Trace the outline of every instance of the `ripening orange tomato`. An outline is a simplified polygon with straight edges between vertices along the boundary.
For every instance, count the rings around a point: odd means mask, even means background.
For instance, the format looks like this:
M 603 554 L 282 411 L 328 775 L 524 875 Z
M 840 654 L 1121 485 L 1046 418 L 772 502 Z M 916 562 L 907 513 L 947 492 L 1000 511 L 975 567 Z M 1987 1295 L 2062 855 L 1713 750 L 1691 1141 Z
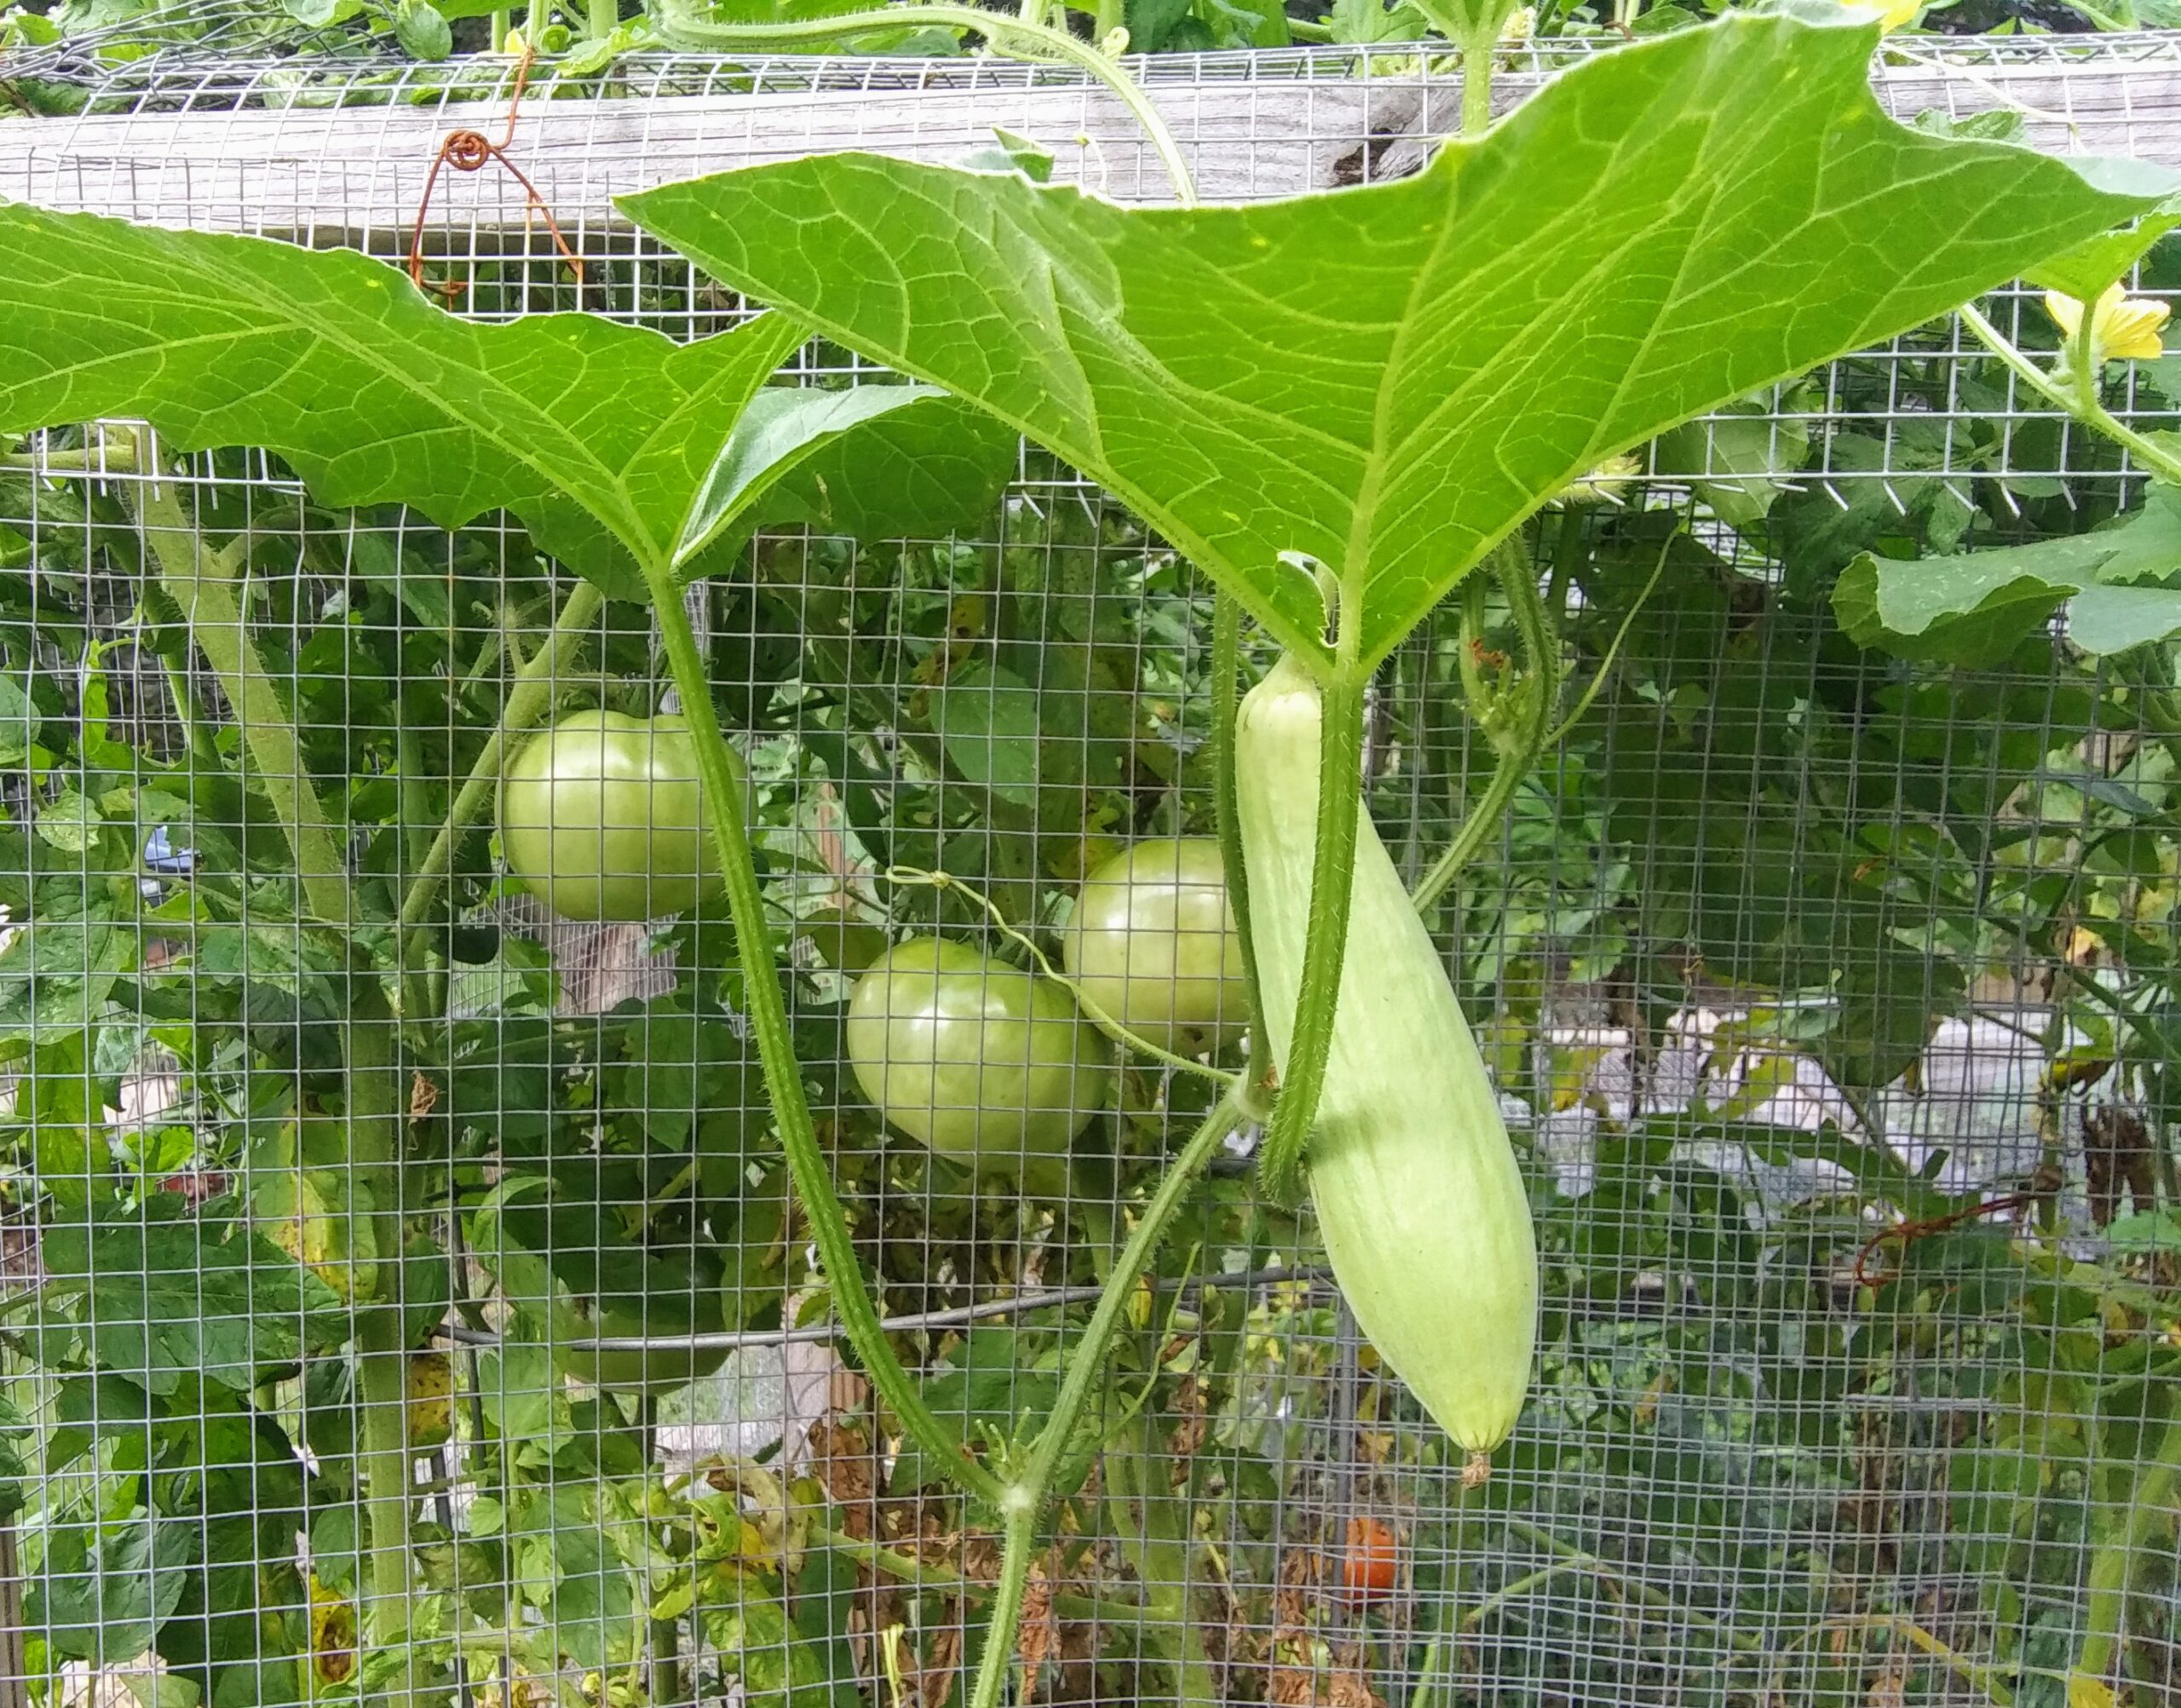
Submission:
M 1365 1602 L 1384 1599 L 1394 1592 L 1397 1582 L 1399 1556 L 1395 1534 L 1389 1525 L 1375 1518 L 1359 1516 L 1348 1521 L 1342 1575 L 1343 1585 L 1350 1597 Z

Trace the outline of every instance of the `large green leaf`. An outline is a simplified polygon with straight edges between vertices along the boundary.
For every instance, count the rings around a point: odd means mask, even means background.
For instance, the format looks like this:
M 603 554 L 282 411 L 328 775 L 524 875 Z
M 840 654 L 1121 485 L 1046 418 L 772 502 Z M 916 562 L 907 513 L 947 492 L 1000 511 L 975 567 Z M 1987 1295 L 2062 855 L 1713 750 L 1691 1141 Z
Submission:
M 541 315 L 493 325 L 447 315 L 386 264 L 348 250 L 310 251 L 261 239 L 164 230 L 13 204 L 0 208 L 0 248 L 9 255 L 10 311 L 0 319 L 0 429 L 20 430 L 108 416 L 143 417 L 183 450 L 234 445 L 264 446 L 291 461 L 319 499 L 336 506 L 402 501 L 450 527 L 500 507 L 516 513 L 545 548 L 590 573 L 605 573 L 624 551 L 659 561 L 672 548 L 695 496 L 745 405 L 801 335 L 772 315 L 692 345 L 583 314 Z
M 497 508 L 514 511 L 544 548 L 616 591 L 635 592 L 630 557 L 659 562 L 737 522 L 821 516 L 825 460 L 867 443 L 885 460 L 946 434 L 958 451 L 915 481 L 883 480 L 849 515 L 849 532 L 917 526 L 935 507 L 972 510 L 989 503 L 1009 469 L 1008 446 L 964 426 L 964 407 L 922 386 L 830 393 L 759 390 L 803 332 L 777 315 L 690 344 L 585 314 L 538 315 L 496 325 L 449 316 L 387 265 L 348 250 L 310 251 L 261 239 L 163 230 L 11 204 L 0 207 L 0 251 L 8 255 L 9 311 L 0 318 L 0 433 L 113 416 L 147 418 L 181 450 L 244 444 L 270 448 L 292 463 L 319 499 L 337 505 L 405 502 L 448 527 Z M 759 419 L 737 433 L 755 400 Z M 794 475 L 773 503 L 773 482 Z
M 2069 639 L 2094 655 L 2120 651 L 2181 633 L 2181 589 L 2163 585 L 2181 565 L 2181 492 L 2155 486 L 2143 507 L 2109 527 L 2082 535 L 1909 561 L 1861 555 L 1843 572 L 1833 597 L 1844 630 L 1858 643 L 1909 658 L 1977 668 L 2000 664 L 2068 601 Z
M 1745 14 L 1603 55 L 1565 74 L 1479 141 L 1450 143 L 1413 179 L 1239 208 L 1123 209 L 1067 187 L 852 154 L 764 166 L 622 198 L 630 216 L 719 277 L 899 370 L 981 403 L 1114 490 L 1234 591 L 1292 648 L 1320 649 L 1316 585 L 1280 557 L 1301 552 L 1361 591 L 1361 652 L 1378 658 L 1499 539 L 1570 479 L 1690 416 L 1913 325 L 2149 206 L 2172 181 L 2155 168 L 2051 161 L 2006 146 L 1914 135 L 1883 115 L 1866 83 L 1875 28 L 1830 8 L 1818 19 Z

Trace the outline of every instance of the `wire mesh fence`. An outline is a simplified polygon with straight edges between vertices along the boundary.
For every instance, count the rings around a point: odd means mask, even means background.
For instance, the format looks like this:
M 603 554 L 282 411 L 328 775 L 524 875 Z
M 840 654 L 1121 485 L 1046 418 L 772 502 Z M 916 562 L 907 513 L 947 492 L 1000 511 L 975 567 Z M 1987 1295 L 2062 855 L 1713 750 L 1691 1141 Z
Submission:
M 2170 647 L 2087 653 L 2061 614 L 2004 627 L 1969 663 L 1856 642 L 1835 599 L 1864 559 L 2078 537 L 2141 509 L 2146 485 L 2124 455 L 2026 394 L 1951 323 L 1837 365 L 1659 441 L 1533 531 L 1538 584 L 1597 690 L 1441 910 L 1439 935 L 1523 1149 L 1545 1295 L 1542 1364 L 1512 1447 L 1482 1488 L 1359 1336 L 1306 1213 L 1252 1184 L 1248 1135 L 1232 1142 L 1137 1298 L 1107 1378 L 1100 1427 L 1033 1580 L 1016 1699 L 1373 1703 L 2078 1703 L 2082 1677 L 2173 1682 L 2177 1358 L 2169 1132 L 2177 700 Z M 0 468 L 0 1033 L 11 1073 L 0 1337 L 20 1504 L 0 1566 L 20 1601 L 10 1680 L 52 1708 L 372 1697 L 393 1690 L 472 1705 L 745 1700 L 942 1707 L 977 1654 L 998 1547 L 927 1455 L 890 1439 L 838 1349 L 770 1119 L 717 896 L 659 851 L 692 820 L 689 762 L 656 730 L 587 737 L 662 785 L 639 812 L 606 791 L 574 844 L 532 858 L 512 801 L 520 751 L 479 769 L 487 738 L 526 680 L 555 714 L 671 715 L 653 613 L 621 597 L 567 632 L 572 578 L 514 525 L 335 510 L 255 452 L 194 457 L 179 478 L 112 423 L 28 441 Z M 774 528 L 690 595 L 718 709 L 746 768 L 768 900 L 788 948 L 791 1009 L 856 1252 L 924 1393 L 981 1452 L 999 1458 L 1050 1406 L 1060 1362 L 1154 1163 L 1211 1104 L 1202 1078 L 1125 1067 L 1087 1024 L 1015 1011 L 968 1073 L 901 1090 L 859 1065 L 852 992 L 889 940 L 938 934 L 969 957 L 954 988 L 1030 990 L 1021 947 L 993 914 L 1057 955 L 1085 877 L 1132 842 L 1208 835 L 1211 589 L 1117 504 L 1027 448 L 981 520 L 931 538 Z M 512 157 L 584 264 L 578 286 L 518 184 L 450 176 L 428 218 L 422 179 L 440 134 L 505 99 L 504 67 L 434 72 L 187 51 L 106 70 L 61 54 L 9 70 L 81 89 L 1 165 L 9 194 L 401 254 L 413 233 L 465 313 L 584 308 L 691 336 L 737 323 L 744 307 L 610 214 L 611 195 L 745 158 L 853 141 L 938 158 L 1022 128 L 1060 147 L 1059 170 L 1117 194 L 1158 193 L 1140 157 L 1080 86 L 992 62 L 637 60 L 523 106 Z M 1449 123 L 1459 81 L 1413 49 L 1150 62 L 1210 189 L 1235 198 L 1411 170 Z M 1448 842 L 1494 763 L 1462 687 L 1509 668 L 1509 612 L 1492 599 L 1438 612 L 1385 668 L 1367 722 L 1367 797 L 1402 874 L 1413 883 Z M 1905 52 L 1886 77 L 1896 112 L 2018 115 L 2047 144 L 2180 154 L 2167 123 L 2170 42 L 1982 40 Z M 377 893 L 377 917 L 445 866 L 446 907 L 406 950 L 394 1003 L 315 929 L 323 894 Z M 391 1168 L 329 1145 L 360 1087 L 336 1034 L 366 1035 L 403 1071 Z M 163 589 L 199 584 L 218 534 L 263 678 L 227 671 Z M 389 1455 L 406 1472 L 415 1542 L 394 1573 L 367 1549 L 361 1492 Z M 326 802 L 329 891 L 296 884 L 274 807 L 301 782 Z M 2181 415 L 2177 359 L 2135 364 L 2108 400 L 2151 430 Z M 360 1401 L 373 1360 L 407 1370 L 406 1437 Z M 428 1658 L 407 1677 L 367 1640 L 390 1596 Z M 2056 335 L 2026 293 L 1985 308 L 2028 348 Z M 487 777 L 475 834 L 433 844 L 472 773 Z M 797 371 L 815 383 L 872 377 L 818 343 Z M 1512 49 L 1509 89 L 1574 50 Z M 284 771 L 252 704 L 295 731 Z

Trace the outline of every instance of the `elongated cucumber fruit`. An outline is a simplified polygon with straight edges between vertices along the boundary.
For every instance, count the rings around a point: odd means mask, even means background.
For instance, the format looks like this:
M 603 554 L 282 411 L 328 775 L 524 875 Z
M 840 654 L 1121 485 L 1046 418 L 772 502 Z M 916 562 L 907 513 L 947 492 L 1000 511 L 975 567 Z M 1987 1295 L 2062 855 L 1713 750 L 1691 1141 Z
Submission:
M 1527 1197 L 1496 1098 L 1441 958 L 1365 811 L 1358 827 L 1349 926 L 1326 1079 L 1305 1157 L 1310 1192 L 1334 1275 L 1365 1335 L 1449 1435 L 1472 1455 L 1471 1475 L 1514 1427 L 1531 1374 L 1537 1305 L 1537 1256 Z M 1240 821 L 1267 1033 L 1276 1065 L 1287 1062 L 1303 965 L 1318 802 L 1321 699 L 1302 668 L 1284 659 L 1243 699 L 1237 716 L 1235 765 Z

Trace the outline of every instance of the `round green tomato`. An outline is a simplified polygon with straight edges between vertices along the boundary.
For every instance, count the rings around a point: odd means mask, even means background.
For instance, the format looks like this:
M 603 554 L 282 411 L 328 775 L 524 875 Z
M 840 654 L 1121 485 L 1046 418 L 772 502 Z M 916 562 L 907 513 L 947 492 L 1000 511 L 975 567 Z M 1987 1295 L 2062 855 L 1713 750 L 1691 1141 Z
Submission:
M 1061 1155 L 1106 1101 L 1111 1078 L 1110 1051 L 1063 988 L 952 941 L 921 937 L 893 946 L 865 972 L 851 993 L 846 1024 L 847 1048 L 857 1084 L 894 1125 L 934 1150 L 968 1166 L 997 1172 L 1020 1172 L 1025 1160 Z
M 561 1345 L 556 1349 L 561 1372 L 589 1386 L 658 1396 L 677 1390 L 719 1370 L 728 1352 L 725 1346 L 695 1347 L 670 1344 L 603 1349 Z M 572 1326 L 584 1336 L 623 1338 L 720 1333 L 725 1327 L 724 1312 L 717 1289 L 701 1285 L 691 1291 L 675 1291 L 647 1297 L 615 1297 Z
M 680 718 L 638 719 L 608 710 L 574 713 L 526 744 L 507 768 L 499 796 L 499 831 L 509 868 L 529 890 L 564 918 L 582 921 L 642 921 L 688 911 L 716 889 L 720 881 L 692 742 Z
M 1173 1053 L 1192 1056 L 1217 1050 L 1238 1038 L 1250 1021 L 1241 943 L 1228 900 L 1217 842 L 1199 838 L 1158 838 L 1140 842 L 1096 867 L 1084 882 L 1062 944 L 1066 968 L 1088 1001 L 1128 1030 Z

